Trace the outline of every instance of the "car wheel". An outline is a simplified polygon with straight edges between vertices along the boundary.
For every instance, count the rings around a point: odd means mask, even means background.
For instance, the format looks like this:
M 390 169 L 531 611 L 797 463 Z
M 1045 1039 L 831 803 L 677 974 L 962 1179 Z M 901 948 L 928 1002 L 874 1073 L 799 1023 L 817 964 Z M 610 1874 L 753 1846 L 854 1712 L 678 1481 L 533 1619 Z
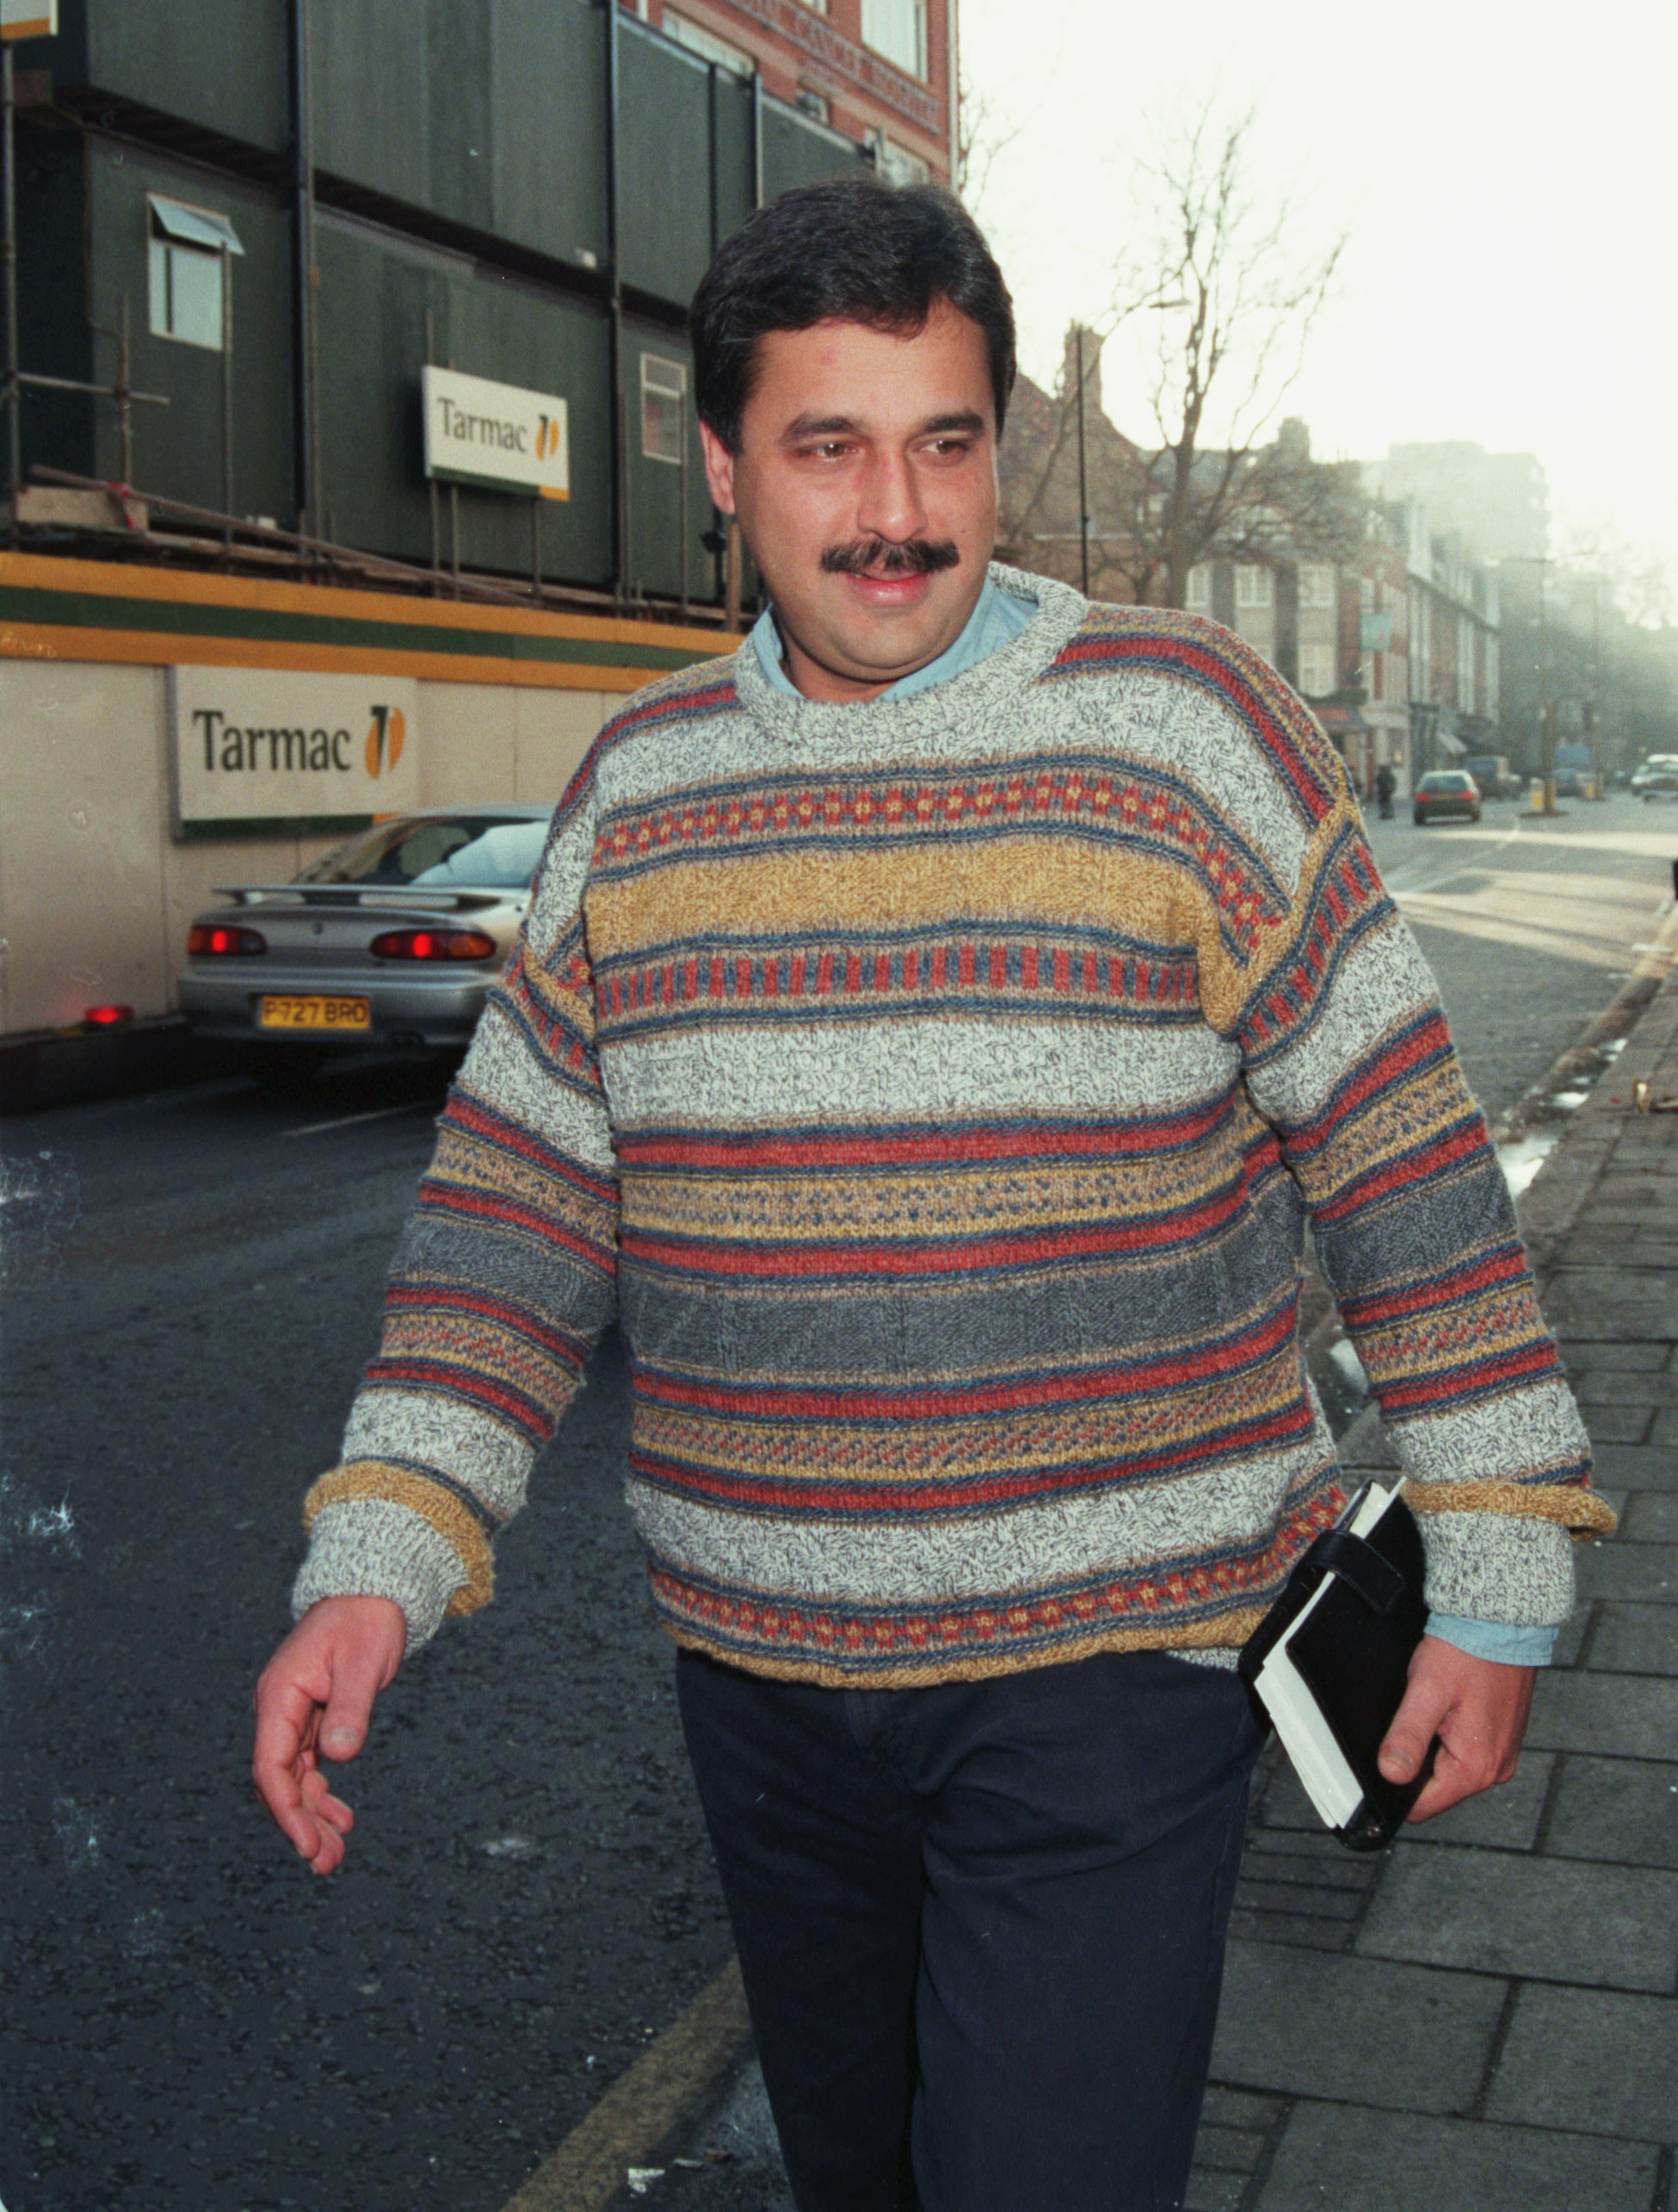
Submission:
M 273 1097 L 293 1101 L 308 1096 L 325 1057 L 321 1051 L 307 1047 L 258 1046 L 247 1048 L 242 1056 L 242 1071 Z
M 1416 825 L 1425 825 L 1427 819 L 1425 813 L 1418 808 L 1413 810 L 1413 821 Z

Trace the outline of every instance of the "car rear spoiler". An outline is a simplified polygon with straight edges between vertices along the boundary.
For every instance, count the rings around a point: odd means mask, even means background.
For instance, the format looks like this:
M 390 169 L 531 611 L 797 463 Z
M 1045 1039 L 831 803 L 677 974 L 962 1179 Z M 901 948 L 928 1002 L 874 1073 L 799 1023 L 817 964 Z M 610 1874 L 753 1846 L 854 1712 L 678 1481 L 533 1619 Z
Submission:
M 238 905 L 286 905 L 347 909 L 421 906 L 440 911 L 472 911 L 527 896 L 528 887 L 509 887 L 500 889 L 447 888 L 432 886 L 285 885 L 219 887 L 213 895 Z

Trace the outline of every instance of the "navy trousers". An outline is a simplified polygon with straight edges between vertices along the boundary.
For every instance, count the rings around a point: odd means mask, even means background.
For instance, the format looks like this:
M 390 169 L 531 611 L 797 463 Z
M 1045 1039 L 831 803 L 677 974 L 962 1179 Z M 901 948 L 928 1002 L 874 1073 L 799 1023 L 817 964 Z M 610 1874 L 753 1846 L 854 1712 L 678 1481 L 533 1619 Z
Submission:
M 1168 2212 L 1182 2202 L 1209 2060 L 1257 1728 L 1235 1674 L 1151 1653 L 1116 1653 L 985 1680 L 904 1690 L 837 1690 L 771 1682 L 683 1652 L 677 1680 L 684 1728 L 732 1923 L 766 2083 L 799 2212 Z

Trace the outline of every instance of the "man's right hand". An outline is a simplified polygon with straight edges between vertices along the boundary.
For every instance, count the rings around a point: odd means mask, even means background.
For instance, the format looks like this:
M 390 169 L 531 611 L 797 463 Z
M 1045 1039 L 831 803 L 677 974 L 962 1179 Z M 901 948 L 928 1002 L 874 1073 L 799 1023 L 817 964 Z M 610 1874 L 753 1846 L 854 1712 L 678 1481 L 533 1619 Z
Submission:
M 394 1678 L 406 1650 L 406 1624 L 401 1608 L 386 1597 L 361 1596 L 324 1599 L 311 1608 L 276 1652 L 258 1681 L 253 1700 L 256 1721 L 252 1768 L 255 1786 L 275 1822 L 318 1875 L 329 1874 L 342 1863 L 354 1817 L 349 1807 L 331 1795 L 318 1761 L 322 1755 L 338 1763 L 355 1758 L 365 1741 L 374 1698 Z

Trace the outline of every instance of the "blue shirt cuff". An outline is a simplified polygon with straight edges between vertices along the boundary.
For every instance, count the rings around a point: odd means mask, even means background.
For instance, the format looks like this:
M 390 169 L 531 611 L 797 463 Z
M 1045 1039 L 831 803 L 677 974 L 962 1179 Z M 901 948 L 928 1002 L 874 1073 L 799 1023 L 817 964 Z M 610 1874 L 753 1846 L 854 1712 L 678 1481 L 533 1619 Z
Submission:
M 1427 1633 L 1478 1659 L 1513 1665 L 1543 1666 L 1551 1664 L 1559 1631 L 1558 1628 L 1524 1626 L 1433 1614 L 1428 1619 Z

